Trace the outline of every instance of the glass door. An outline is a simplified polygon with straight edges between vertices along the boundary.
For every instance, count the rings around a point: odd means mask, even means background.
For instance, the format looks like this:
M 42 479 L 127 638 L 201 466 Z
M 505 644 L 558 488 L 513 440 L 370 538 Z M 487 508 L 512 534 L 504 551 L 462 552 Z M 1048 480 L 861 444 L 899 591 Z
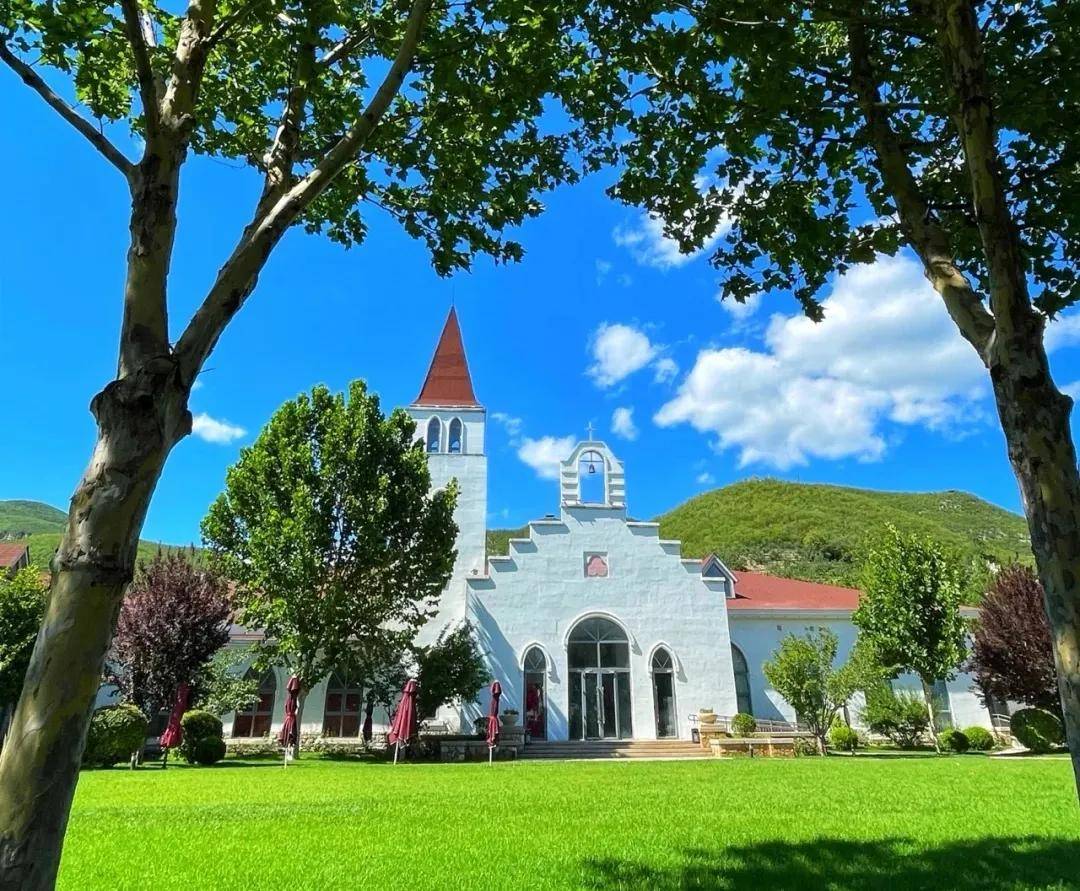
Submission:
M 602 682 L 602 737 L 606 739 L 618 738 L 618 710 L 616 702 L 616 689 L 617 675 L 610 673 L 605 673 L 601 676 Z
M 601 738 L 601 711 L 598 693 L 599 687 L 599 675 L 595 672 L 584 672 L 583 677 L 583 709 L 585 717 L 585 739 L 596 739 Z
M 673 675 L 669 672 L 658 672 L 653 675 L 656 716 L 656 734 L 658 738 L 671 738 L 677 736 L 675 717 L 675 710 L 673 680 Z

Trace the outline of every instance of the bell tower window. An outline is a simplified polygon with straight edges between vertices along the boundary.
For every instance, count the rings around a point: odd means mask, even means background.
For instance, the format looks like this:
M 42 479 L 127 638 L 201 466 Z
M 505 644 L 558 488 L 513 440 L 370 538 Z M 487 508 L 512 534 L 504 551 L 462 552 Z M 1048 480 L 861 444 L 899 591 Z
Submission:
M 452 454 L 461 454 L 464 450 L 464 445 L 463 426 L 460 419 L 454 417 L 449 424 L 448 445 L 448 451 Z
M 604 457 L 596 450 L 587 450 L 581 453 L 578 464 L 578 471 L 580 491 L 580 502 L 587 504 L 604 504 L 606 500 L 606 487 L 605 483 L 606 469 L 606 463 Z
M 428 423 L 427 428 L 426 450 L 430 453 L 438 453 L 441 449 L 441 423 L 438 417 L 432 417 Z

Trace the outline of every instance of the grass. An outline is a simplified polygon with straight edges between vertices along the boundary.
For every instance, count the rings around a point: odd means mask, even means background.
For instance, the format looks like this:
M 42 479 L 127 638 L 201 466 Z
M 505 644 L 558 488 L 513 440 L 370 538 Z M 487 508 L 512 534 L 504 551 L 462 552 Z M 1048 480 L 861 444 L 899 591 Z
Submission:
M 309 756 L 284 771 L 277 762 L 226 762 L 216 767 L 94 771 L 81 775 L 59 880 L 63 889 L 208 888 L 386 888 L 797 889 L 996 889 L 1080 887 L 1080 824 L 1069 762 L 1063 759 L 1009 761 L 978 756 L 722 760 L 682 762 L 527 762 L 486 765 L 427 765 L 336 762 Z

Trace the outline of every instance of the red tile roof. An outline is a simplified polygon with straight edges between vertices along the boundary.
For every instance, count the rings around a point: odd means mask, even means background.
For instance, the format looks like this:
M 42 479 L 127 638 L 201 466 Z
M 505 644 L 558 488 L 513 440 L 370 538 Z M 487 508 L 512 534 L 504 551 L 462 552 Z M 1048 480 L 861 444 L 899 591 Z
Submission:
M 861 591 L 857 589 L 782 578 L 761 573 L 744 571 L 734 573 L 736 580 L 735 587 L 736 597 L 727 601 L 728 608 L 734 610 L 810 610 L 853 611 L 857 608 Z
M 14 567 L 22 558 L 24 554 L 28 551 L 29 545 L 25 543 L 15 542 L 0 542 L 0 568 L 4 569 Z
M 421 391 L 414 404 L 424 406 L 479 406 L 474 393 L 455 308 L 451 308 Z

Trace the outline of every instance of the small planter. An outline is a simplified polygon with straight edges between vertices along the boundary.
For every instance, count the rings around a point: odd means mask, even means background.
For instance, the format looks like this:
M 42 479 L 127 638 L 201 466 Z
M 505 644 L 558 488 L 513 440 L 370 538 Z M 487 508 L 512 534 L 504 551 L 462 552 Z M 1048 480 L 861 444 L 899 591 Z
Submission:
M 514 727 L 517 723 L 519 716 L 518 712 L 514 711 L 504 711 L 501 716 L 500 720 L 503 727 L 508 728 Z
M 707 710 L 704 709 L 699 711 L 699 720 L 702 725 L 714 725 L 717 720 L 717 716 L 711 709 Z

